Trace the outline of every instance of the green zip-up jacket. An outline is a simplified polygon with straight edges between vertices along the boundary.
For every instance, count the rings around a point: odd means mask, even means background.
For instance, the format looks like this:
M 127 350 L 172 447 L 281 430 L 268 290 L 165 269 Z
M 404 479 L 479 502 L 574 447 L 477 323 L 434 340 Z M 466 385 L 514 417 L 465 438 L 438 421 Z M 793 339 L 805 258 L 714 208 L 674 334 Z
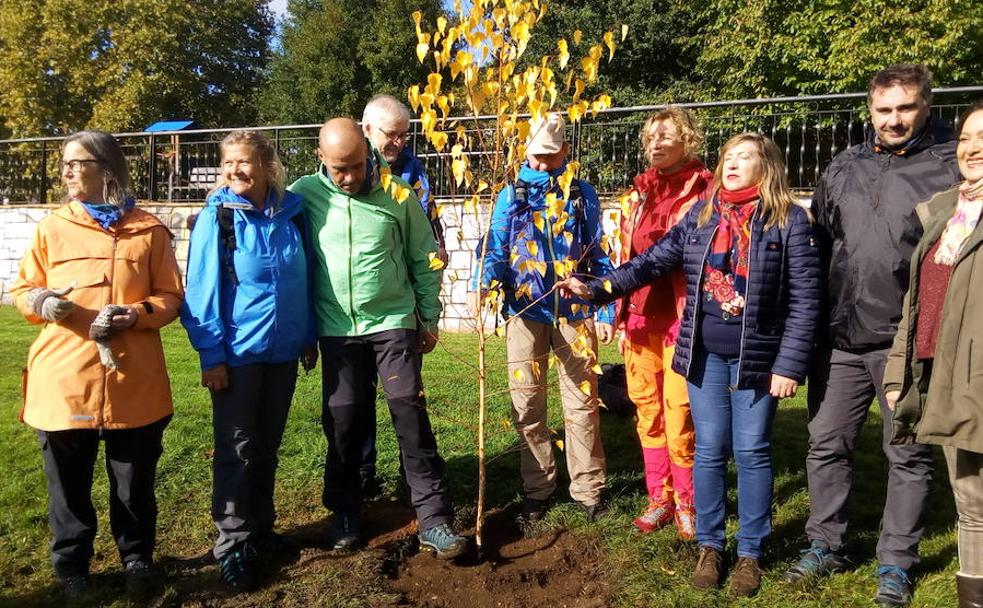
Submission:
M 303 205 L 310 222 L 317 264 L 313 281 L 314 303 L 319 335 L 329 337 L 365 335 L 393 329 L 425 329 L 436 332 L 441 309 L 439 298 L 441 271 L 431 269 L 430 260 L 437 250 L 430 224 L 414 194 L 399 204 L 375 180 L 369 194 L 350 195 L 335 185 L 322 168 L 317 173 L 301 177 L 288 188 L 303 197 Z M 393 181 L 413 191 L 406 183 L 393 175 Z

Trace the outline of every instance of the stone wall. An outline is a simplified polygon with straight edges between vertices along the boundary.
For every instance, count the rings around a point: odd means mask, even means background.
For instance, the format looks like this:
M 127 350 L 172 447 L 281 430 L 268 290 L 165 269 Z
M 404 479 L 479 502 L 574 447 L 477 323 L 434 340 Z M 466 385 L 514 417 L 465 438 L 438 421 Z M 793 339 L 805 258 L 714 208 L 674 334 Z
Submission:
M 439 203 L 445 228 L 446 243 L 450 259 L 445 272 L 441 295 L 444 311 L 441 327 L 449 331 L 471 331 L 474 327 L 474 320 L 467 314 L 465 306 L 468 288 L 475 266 L 474 253 L 479 233 L 477 218 L 473 212 L 465 212 L 463 204 L 442 199 Z M 54 205 L 36 206 L 18 205 L 14 206 L 0 206 L 0 295 L 4 304 L 12 303 L 9 292 L 18 271 L 18 265 L 33 236 L 37 222 L 58 207 Z M 139 205 L 154 214 L 175 233 L 175 248 L 182 272 L 186 266 L 189 232 L 186 228 L 187 216 L 200 210 L 200 205 L 145 203 Z M 621 213 L 612 200 L 605 202 L 604 222 L 607 232 L 615 228 Z M 493 319 L 485 319 L 487 324 L 493 323 Z

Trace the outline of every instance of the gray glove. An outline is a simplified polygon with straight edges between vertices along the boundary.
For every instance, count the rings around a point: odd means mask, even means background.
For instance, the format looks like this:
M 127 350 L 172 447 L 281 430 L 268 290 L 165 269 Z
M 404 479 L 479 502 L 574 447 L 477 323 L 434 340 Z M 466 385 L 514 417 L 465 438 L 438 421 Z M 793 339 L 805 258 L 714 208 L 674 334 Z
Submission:
M 112 331 L 112 319 L 115 315 L 126 314 L 127 308 L 122 306 L 110 304 L 104 307 L 97 316 L 92 323 L 89 330 L 90 338 L 96 342 L 97 349 L 99 353 L 101 362 L 108 370 L 115 370 L 118 366 L 118 361 L 112 352 L 109 345 Z
M 30 290 L 25 301 L 35 315 L 49 322 L 56 322 L 65 318 L 75 307 L 75 303 L 62 298 L 74 289 L 75 282 L 66 287 L 57 289 L 50 289 L 41 287 Z

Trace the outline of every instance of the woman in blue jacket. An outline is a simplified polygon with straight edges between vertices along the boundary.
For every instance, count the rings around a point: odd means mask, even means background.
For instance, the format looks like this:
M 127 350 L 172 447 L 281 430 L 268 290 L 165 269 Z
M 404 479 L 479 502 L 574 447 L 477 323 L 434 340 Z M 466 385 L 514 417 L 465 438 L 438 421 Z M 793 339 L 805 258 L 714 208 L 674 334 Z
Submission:
M 778 399 L 792 396 L 805 377 L 815 329 L 820 291 L 820 263 L 808 212 L 797 204 L 788 186 L 781 154 L 772 140 L 757 134 L 747 133 L 733 137 L 723 146 L 708 200 L 698 202 L 682 221 L 645 252 L 606 276 L 585 283 L 571 278 L 558 285 L 564 291 L 597 303 L 613 301 L 682 264 L 687 286 L 687 299 L 672 368 L 687 378 L 696 435 L 694 474 L 699 556 L 692 582 L 698 588 L 718 587 L 721 581 L 725 535 L 725 466 L 732 450 L 737 465 L 739 530 L 736 536 L 738 560 L 731 577 L 731 594 L 750 596 L 760 587 L 762 544 L 771 531 L 772 464 L 770 440 L 771 426 Z
M 272 144 L 264 135 L 250 131 L 236 131 L 222 140 L 222 172 L 192 230 L 187 275 L 188 290 L 180 318 L 201 361 L 202 385 L 211 392 L 214 439 L 212 515 L 220 534 L 213 550 L 224 582 L 237 591 L 254 585 L 253 565 L 259 556 L 289 549 L 283 538 L 273 532 L 275 513 L 273 499 L 277 455 L 296 383 L 298 358 L 309 371 L 316 362 L 316 339 L 311 302 L 311 251 L 305 245 L 308 230 L 299 195 L 285 191 L 285 172 Z

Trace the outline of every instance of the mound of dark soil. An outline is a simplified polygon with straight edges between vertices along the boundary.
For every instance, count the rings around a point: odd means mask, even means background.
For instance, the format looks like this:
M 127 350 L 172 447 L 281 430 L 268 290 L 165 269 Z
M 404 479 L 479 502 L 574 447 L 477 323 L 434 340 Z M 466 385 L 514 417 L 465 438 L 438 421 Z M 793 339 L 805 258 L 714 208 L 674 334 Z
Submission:
M 397 544 L 391 547 L 389 567 L 383 569 L 391 579 L 391 589 L 400 595 L 400 603 L 421 608 L 584 608 L 604 607 L 608 589 L 598 569 L 600 552 L 597 539 L 563 530 L 548 531 L 534 536 L 525 537 L 505 512 L 491 514 L 486 521 L 481 559 L 472 554 L 451 562 L 439 560 L 426 553 L 416 554 L 400 561 L 404 548 Z

